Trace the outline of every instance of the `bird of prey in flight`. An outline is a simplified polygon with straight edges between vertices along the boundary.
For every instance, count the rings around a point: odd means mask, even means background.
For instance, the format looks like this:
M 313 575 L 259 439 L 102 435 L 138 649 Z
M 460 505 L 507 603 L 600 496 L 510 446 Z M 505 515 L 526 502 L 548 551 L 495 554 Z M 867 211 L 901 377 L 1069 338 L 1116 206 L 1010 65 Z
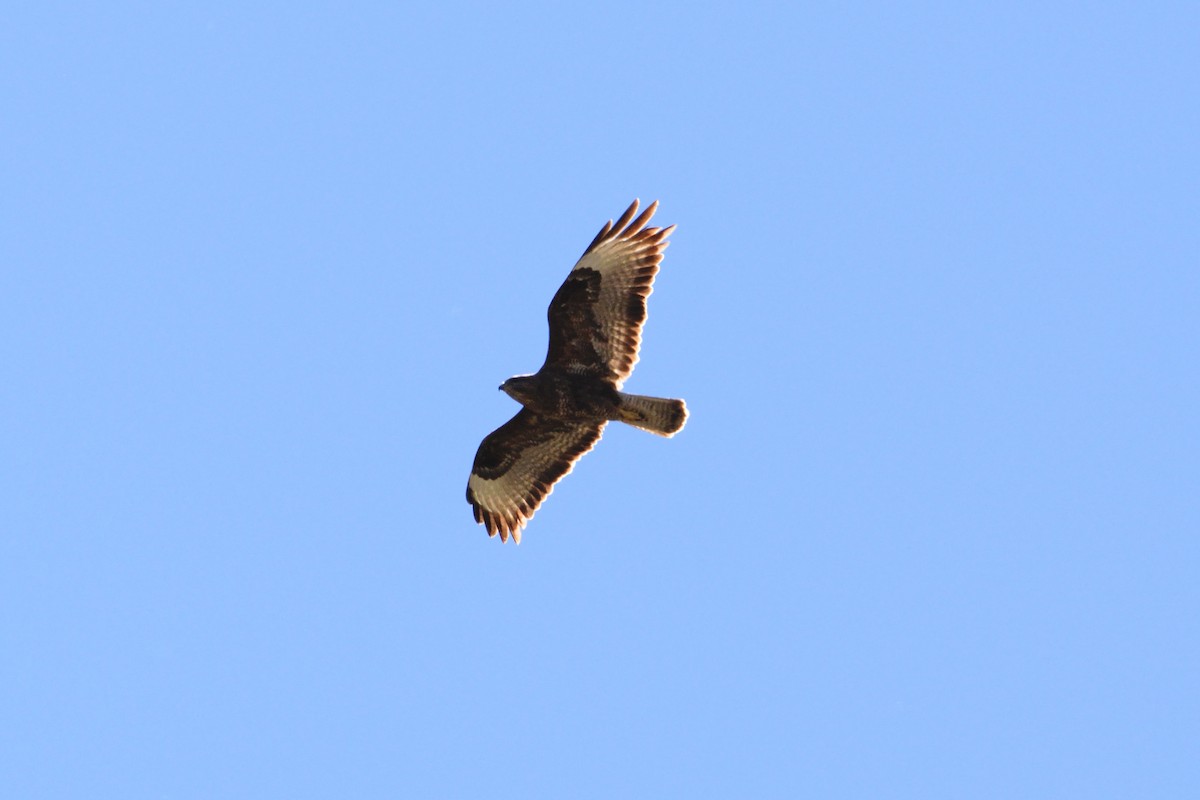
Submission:
M 647 302 L 674 225 L 663 228 L 646 226 L 657 209 L 657 200 L 638 215 L 639 202 L 635 200 L 615 223 L 606 223 L 568 275 L 548 306 L 549 344 L 545 361 L 536 374 L 511 377 L 499 387 L 524 406 L 513 418 L 485 438 L 477 451 L 466 491 L 476 521 L 486 526 L 488 534 L 520 541 L 522 529 L 558 481 L 572 470 L 574 463 L 595 445 L 608 421 L 620 421 L 668 438 L 683 428 L 688 414 L 684 401 L 629 394 L 620 390 L 637 362 Z

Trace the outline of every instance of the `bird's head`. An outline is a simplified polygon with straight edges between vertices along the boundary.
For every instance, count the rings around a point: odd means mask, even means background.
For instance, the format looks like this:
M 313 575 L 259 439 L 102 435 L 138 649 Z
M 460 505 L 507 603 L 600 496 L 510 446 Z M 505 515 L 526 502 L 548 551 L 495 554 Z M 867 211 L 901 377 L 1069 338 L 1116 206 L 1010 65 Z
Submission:
M 534 393 L 535 381 L 534 376 L 530 375 L 521 375 L 510 378 L 500 385 L 499 389 L 506 393 L 515 400 L 524 404 L 529 397 Z

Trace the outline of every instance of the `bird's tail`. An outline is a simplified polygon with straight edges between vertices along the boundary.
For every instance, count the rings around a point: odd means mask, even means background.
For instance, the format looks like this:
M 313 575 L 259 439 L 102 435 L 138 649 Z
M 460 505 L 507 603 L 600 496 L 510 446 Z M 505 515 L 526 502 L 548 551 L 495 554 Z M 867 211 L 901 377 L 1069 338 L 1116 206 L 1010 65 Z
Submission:
M 669 399 L 621 393 L 620 398 L 621 402 L 618 413 L 620 420 L 655 434 L 667 437 L 672 436 L 684 427 L 688 414 L 684 401 L 679 399 Z

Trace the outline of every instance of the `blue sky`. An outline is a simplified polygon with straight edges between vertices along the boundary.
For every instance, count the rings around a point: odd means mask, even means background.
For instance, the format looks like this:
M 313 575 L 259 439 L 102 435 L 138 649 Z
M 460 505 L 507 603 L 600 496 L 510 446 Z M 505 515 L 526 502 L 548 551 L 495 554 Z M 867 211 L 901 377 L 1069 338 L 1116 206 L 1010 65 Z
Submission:
M 612 4 L 21 4 L 0 25 L 0 253 L 0 795 L 17 798 L 410 797 L 1195 797 L 1200 790 L 1200 379 L 1200 185 L 1199 14 L 1191 4 Z M 679 224 L 653 294 L 641 361 L 628 390 L 687 398 L 690 424 L 671 441 L 615 425 L 548 500 L 517 547 L 486 538 L 462 497 L 475 446 L 517 409 L 495 386 L 542 363 L 547 302 L 596 230 L 636 197 L 661 200 L 658 222 Z

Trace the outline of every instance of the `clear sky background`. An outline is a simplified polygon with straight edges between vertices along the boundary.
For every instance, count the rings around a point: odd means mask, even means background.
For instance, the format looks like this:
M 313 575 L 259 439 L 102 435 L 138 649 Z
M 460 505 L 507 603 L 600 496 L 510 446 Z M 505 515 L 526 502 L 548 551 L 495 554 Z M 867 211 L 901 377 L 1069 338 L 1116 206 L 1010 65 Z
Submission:
M 1195 4 L 617 4 L 23 3 L 8 9 L 0 32 L 0 788 L 3 798 L 652 797 L 1200 797 L 1200 48 Z M 662 200 L 657 222 L 679 224 L 652 297 L 642 357 L 628 390 L 687 398 L 690 424 L 672 441 L 614 425 L 540 510 L 519 547 L 486 538 L 462 496 L 477 443 L 518 409 L 497 384 L 542 364 L 547 302 L 597 229 L 635 198 Z

